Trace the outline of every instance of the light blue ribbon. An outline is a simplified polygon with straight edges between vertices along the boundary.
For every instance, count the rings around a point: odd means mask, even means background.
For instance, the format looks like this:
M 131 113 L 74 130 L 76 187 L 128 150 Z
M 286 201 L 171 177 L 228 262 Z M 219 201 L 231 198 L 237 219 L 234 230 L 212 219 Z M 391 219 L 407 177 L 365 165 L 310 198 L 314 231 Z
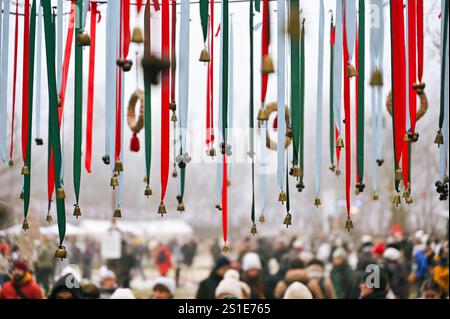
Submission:
M 346 22 L 346 26 L 347 42 L 349 53 L 349 61 L 344 61 L 350 64 L 353 59 L 356 39 L 357 17 L 356 19 L 357 14 L 356 7 L 356 0 L 346 0 L 345 12 Z
M 7 146 L 7 111 L 8 101 L 7 97 L 8 79 L 8 74 L 9 42 L 10 8 L 10 0 L 5 0 L 3 9 L 4 15 L 3 21 L 0 21 L 0 25 L 2 25 L 0 32 L 2 40 L 1 45 L 1 54 L 0 58 L 1 62 L 0 67 L 0 132 L 0 154 L 1 160 L 5 165 L 7 156 L 6 148 Z
M 277 66 L 277 94 L 278 110 L 277 114 L 278 122 L 278 127 L 277 131 L 278 135 L 277 154 L 277 178 L 279 186 L 283 192 L 284 190 L 285 184 L 285 138 L 286 132 L 285 109 L 285 99 L 286 65 L 285 61 L 286 47 L 286 38 L 285 34 L 286 30 L 285 23 L 285 0 L 277 0 L 277 24 L 278 28 L 277 47 L 277 57 L 278 61 Z
M 336 0 L 336 15 L 335 38 L 334 57 L 333 66 L 334 88 L 333 90 L 334 94 L 333 105 L 334 119 L 337 130 L 341 135 L 342 131 L 342 122 L 341 118 L 342 98 L 342 86 L 343 44 L 343 0 Z

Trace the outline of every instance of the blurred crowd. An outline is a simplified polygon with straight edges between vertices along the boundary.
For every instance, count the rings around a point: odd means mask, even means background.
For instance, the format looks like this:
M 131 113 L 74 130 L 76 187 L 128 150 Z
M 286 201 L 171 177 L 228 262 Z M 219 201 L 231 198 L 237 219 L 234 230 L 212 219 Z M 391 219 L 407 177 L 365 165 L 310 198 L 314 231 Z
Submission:
M 399 232 L 384 238 L 364 235 L 357 239 L 357 245 L 338 236 L 326 240 L 313 243 L 294 237 L 289 240 L 279 240 L 275 238 L 246 238 L 234 246 L 230 254 L 223 256 L 218 240 L 208 246 L 208 258 L 213 261 L 208 277 L 197 279 L 194 298 L 201 299 L 415 299 L 447 299 L 449 291 L 448 239 L 432 236 L 419 229 L 410 237 Z M 137 298 L 130 284 L 134 276 L 147 277 L 146 267 L 150 267 L 159 274 L 151 279 L 151 291 L 146 298 L 162 299 L 175 298 L 180 287 L 180 272 L 190 273 L 196 266 L 194 261 L 198 255 L 197 242 L 193 240 L 180 244 L 175 241 L 159 243 L 150 249 L 145 245 L 128 245 L 124 241 L 121 259 L 102 261 L 94 281 L 92 274 L 94 261 L 98 250 L 95 243 L 89 243 L 69 265 L 60 264 L 54 257 L 54 244 L 44 238 L 37 248 L 35 255 L 31 260 L 25 261 L 17 247 L 6 238 L 0 238 L 0 298 L 15 299 L 133 299 Z M 150 258 L 151 264 L 144 262 Z

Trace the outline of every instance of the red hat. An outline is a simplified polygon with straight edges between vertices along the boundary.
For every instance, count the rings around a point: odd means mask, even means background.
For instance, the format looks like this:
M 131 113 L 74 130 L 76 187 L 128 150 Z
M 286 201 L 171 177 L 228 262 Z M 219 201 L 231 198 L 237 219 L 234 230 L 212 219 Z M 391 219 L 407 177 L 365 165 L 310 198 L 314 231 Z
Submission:
M 385 250 L 385 246 L 383 242 L 378 242 L 380 243 L 375 244 L 372 249 L 372 253 L 378 255 L 382 256 Z
M 24 272 L 28 272 L 29 270 L 28 266 L 25 261 L 21 260 L 17 260 L 13 265 L 13 269 L 19 269 L 23 271 Z

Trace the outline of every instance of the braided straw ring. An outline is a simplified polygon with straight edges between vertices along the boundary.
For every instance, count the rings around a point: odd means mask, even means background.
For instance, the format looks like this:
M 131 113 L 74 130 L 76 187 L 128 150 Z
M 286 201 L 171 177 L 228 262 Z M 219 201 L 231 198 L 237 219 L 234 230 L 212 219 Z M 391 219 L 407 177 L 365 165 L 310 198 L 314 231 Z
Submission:
M 416 120 L 418 121 L 423 118 L 423 116 L 427 113 L 429 105 L 427 95 L 423 92 L 418 92 L 417 95 L 418 95 L 420 100 L 420 104 L 416 114 Z M 392 92 L 389 92 L 386 102 L 386 107 L 390 115 L 392 116 Z
M 144 124 L 144 93 L 140 89 L 136 89 L 131 96 L 128 103 L 127 112 L 127 122 L 129 127 L 133 133 L 139 133 L 142 128 L 143 128 Z M 136 119 L 136 114 L 135 110 L 138 100 L 140 104 L 139 116 Z

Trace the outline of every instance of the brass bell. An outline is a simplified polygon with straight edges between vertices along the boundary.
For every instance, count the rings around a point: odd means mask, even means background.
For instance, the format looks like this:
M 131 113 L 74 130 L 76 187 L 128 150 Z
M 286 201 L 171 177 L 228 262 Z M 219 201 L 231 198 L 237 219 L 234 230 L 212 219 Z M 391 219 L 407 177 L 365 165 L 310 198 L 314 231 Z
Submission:
M 287 197 L 285 192 L 283 190 L 279 195 L 278 201 L 282 203 L 284 206 L 284 204 L 287 200 Z
M 139 27 L 135 27 L 133 30 L 131 40 L 131 42 L 135 43 L 140 44 L 144 42 L 143 37 L 142 31 Z
M 257 228 L 255 224 L 253 224 L 251 229 L 250 234 L 254 236 L 257 234 Z
M 205 47 L 201 52 L 199 60 L 201 62 L 209 62 L 210 60 L 209 52 L 208 51 Z
M 170 110 L 174 112 L 176 111 L 177 107 L 176 108 L 176 103 L 174 102 L 170 102 L 169 107 Z
M 75 205 L 74 212 L 73 211 L 73 216 L 76 217 L 77 220 L 81 215 L 81 210 L 79 206 L 77 205 Z
M 173 122 L 177 122 L 177 117 L 176 112 L 173 111 L 171 117 L 171 121 Z
M 321 201 L 320 197 L 317 196 L 315 199 L 314 205 L 318 208 L 320 205 L 321 207 Z
M 11 158 L 8 163 L 9 168 L 10 167 L 13 167 L 14 166 L 14 162 Z
M 405 142 L 410 142 L 409 134 L 407 133 L 405 133 L 403 140 Z
M 48 212 L 46 218 L 46 220 L 49 224 L 52 223 L 53 219 L 51 214 L 49 213 L 51 212 Z
M 378 69 L 376 69 L 372 74 L 370 81 L 370 85 L 373 86 L 383 86 L 384 82 L 383 80 L 383 76 L 380 70 Z
M 27 219 L 25 218 L 23 222 L 22 229 L 25 231 L 29 229 L 29 225 Z
M 114 190 L 115 188 L 115 187 L 119 186 L 119 180 L 116 174 L 114 174 L 111 179 L 110 184 L 110 185 Z
M 230 247 L 226 244 L 225 244 L 222 250 L 224 254 L 228 254 L 230 251 Z
M 301 177 L 303 176 L 303 172 L 302 168 L 298 165 L 295 165 L 293 168 L 293 176 L 296 177 Z
M 409 191 L 407 190 L 406 189 L 403 193 L 403 198 L 405 199 L 409 197 L 410 195 Z
M 115 161 L 114 171 L 120 173 L 118 172 L 123 172 L 124 168 L 123 170 L 123 164 L 119 159 L 116 163 Z
M 413 202 L 414 202 L 412 197 L 410 196 L 409 196 L 405 198 L 405 202 L 409 205 L 413 204 Z
M 121 208 L 120 210 L 120 208 L 116 208 L 114 211 L 113 218 L 122 218 Z
M 77 36 L 76 43 L 77 46 L 89 46 L 91 45 L 91 41 L 89 36 L 88 34 L 84 32 L 79 32 Z
M 292 225 L 292 217 L 288 212 L 285 218 L 283 223 L 287 228 Z
M 398 168 L 400 169 L 396 169 L 395 174 L 395 180 L 398 181 L 402 181 L 404 177 L 402 169 Z
M 436 137 L 434 141 L 435 144 L 439 145 L 443 145 L 444 143 L 444 137 L 442 133 L 442 131 L 438 131 Z
M 64 189 L 61 187 L 56 190 L 56 195 L 58 199 L 65 199 L 66 197 L 66 195 Z
M 341 176 L 341 171 L 338 167 L 336 171 L 336 176 L 339 177 Z
M 119 58 L 119 59 L 116 60 L 116 65 L 121 68 L 122 68 L 125 62 L 124 59 Z
M 379 196 L 378 193 L 375 192 L 373 195 L 373 199 L 374 201 L 378 201 L 379 200 Z
M 23 200 L 24 198 L 24 191 L 21 191 L 20 196 L 19 195 L 20 200 Z
M 268 55 L 264 57 L 262 65 L 262 74 L 267 75 L 273 73 L 275 73 L 273 62 L 270 56 Z
M 354 228 L 352 219 L 348 218 L 346 221 L 345 226 L 345 230 L 346 228 L 349 233 L 353 228 Z
M 185 211 L 185 207 L 184 203 L 180 202 L 182 203 L 179 203 L 177 207 L 177 211 L 181 213 Z
M 56 258 L 60 258 L 62 260 L 67 258 L 67 252 L 65 247 L 63 246 L 58 246 L 60 247 L 56 250 L 55 255 Z
M 152 195 L 152 191 L 150 187 L 148 185 L 145 190 L 144 194 L 147 198 Z
M 125 72 L 129 72 L 131 69 L 133 65 L 133 64 L 132 60 L 127 60 L 129 59 L 125 60 L 124 61 L 122 67 L 123 71 Z
M 30 168 L 26 165 L 24 166 L 23 166 L 21 171 L 21 175 L 28 175 L 30 174 L 29 169 Z
M 264 107 L 263 107 L 259 110 L 257 118 L 259 122 L 260 121 L 263 122 L 263 121 L 267 121 L 268 120 L 268 116 L 266 111 Z
M 449 182 L 449 177 L 447 174 L 444 178 L 444 183 L 448 184 Z
M 394 194 L 393 203 L 397 208 L 401 203 L 401 198 L 399 194 L 396 194 L 395 196 Z
M 265 223 L 265 218 L 264 214 L 261 214 L 259 218 L 259 222 L 262 224 L 263 223 Z
M 357 72 L 354 66 L 350 64 L 348 65 L 347 66 L 347 77 L 351 77 L 349 78 L 355 77 L 357 76 Z
M 158 209 L 158 214 L 162 215 L 160 216 L 162 217 L 167 213 L 166 208 L 164 202 L 161 201 L 159 206 Z
M 59 97 L 58 96 L 57 105 L 59 107 L 63 106 L 62 105 L 62 99 Z
M 211 157 L 215 157 L 216 155 L 216 151 L 214 147 L 211 147 L 208 151 L 208 155 Z
M 344 142 L 341 136 L 339 136 L 336 142 L 336 147 L 341 149 L 344 148 Z

